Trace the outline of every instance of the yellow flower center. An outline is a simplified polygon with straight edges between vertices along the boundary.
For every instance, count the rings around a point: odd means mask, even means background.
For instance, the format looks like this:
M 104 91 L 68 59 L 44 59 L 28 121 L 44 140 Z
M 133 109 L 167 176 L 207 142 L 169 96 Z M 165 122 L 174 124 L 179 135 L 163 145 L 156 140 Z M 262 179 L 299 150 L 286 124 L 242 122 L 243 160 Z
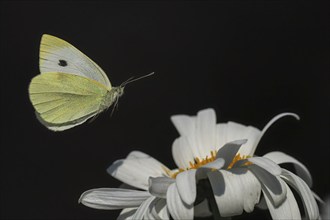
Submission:
M 180 167 L 178 171 L 173 173 L 169 170 L 165 169 L 166 172 L 170 177 L 175 179 L 178 174 L 187 170 L 193 169 L 197 169 L 201 167 L 202 166 L 214 161 L 216 158 L 217 151 L 211 151 L 210 153 L 211 157 L 207 156 L 205 158 L 201 158 L 195 157 L 194 160 L 189 162 L 190 167 L 189 167 L 185 169 L 181 168 Z M 235 155 L 235 156 L 231 162 L 226 169 L 231 169 L 237 161 L 243 160 L 252 157 L 250 156 L 242 155 L 242 157 L 239 153 Z M 247 166 L 252 164 L 252 162 L 247 161 L 241 166 Z
M 206 156 L 206 158 L 199 159 L 198 157 L 195 157 L 193 162 L 191 161 L 189 162 L 190 168 L 187 168 L 187 170 L 192 169 L 197 169 L 202 166 L 208 163 L 212 162 L 216 159 L 216 155 L 217 151 L 212 151 L 210 152 L 211 156 L 210 157 Z

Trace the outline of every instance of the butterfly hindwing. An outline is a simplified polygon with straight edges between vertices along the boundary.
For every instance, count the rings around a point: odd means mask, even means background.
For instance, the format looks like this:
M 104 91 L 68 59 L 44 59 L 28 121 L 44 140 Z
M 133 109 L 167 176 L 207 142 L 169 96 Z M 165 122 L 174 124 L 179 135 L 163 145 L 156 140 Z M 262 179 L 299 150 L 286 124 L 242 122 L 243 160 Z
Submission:
M 107 76 L 101 68 L 94 62 L 79 50 L 69 43 L 59 38 L 47 34 L 43 34 L 41 41 L 39 58 L 40 57 L 39 63 L 40 69 L 41 74 L 49 72 L 59 72 L 87 77 L 87 78 L 95 80 L 103 84 L 109 89 L 111 89 L 111 84 Z
M 40 121 L 51 130 L 63 130 L 81 124 L 89 118 L 92 117 L 103 110 L 101 105 L 102 105 L 105 96 L 108 91 L 106 87 L 98 82 L 81 76 L 57 72 L 51 72 L 47 73 L 41 74 L 32 79 L 29 89 L 30 99 L 36 111 L 36 113 Z

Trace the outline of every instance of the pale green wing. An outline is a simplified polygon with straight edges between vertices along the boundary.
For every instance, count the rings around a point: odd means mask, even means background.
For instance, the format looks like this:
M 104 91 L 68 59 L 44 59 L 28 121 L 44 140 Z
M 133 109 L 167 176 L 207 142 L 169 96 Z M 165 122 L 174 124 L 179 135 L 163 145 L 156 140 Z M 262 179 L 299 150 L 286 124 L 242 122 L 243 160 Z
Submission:
M 38 119 L 48 128 L 52 130 L 64 130 L 79 125 L 100 112 L 104 109 L 104 99 L 108 91 L 106 87 L 98 82 L 81 76 L 56 72 L 51 72 L 47 73 L 41 74 L 33 78 L 29 87 L 29 91 L 30 99 L 36 111 Z
M 40 57 L 39 63 L 40 69 L 41 74 L 49 72 L 59 72 L 77 75 L 86 77 L 97 81 L 103 84 L 109 89 L 111 89 L 111 84 L 107 76 L 103 70 L 94 62 L 84 54 L 76 48 L 69 43 L 59 38 L 50 35 L 44 34 L 41 40 L 39 57 Z

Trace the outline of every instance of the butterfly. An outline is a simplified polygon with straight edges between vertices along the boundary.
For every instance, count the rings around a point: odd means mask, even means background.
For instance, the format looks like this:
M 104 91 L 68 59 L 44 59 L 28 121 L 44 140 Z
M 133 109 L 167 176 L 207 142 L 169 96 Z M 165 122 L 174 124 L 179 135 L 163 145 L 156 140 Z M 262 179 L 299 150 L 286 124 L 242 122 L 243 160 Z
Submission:
M 104 71 L 93 61 L 71 44 L 57 37 L 46 34 L 44 34 L 41 39 L 39 58 L 39 65 L 41 74 L 37 75 L 31 80 L 28 91 L 30 100 L 35 110 L 37 118 L 41 123 L 49 129 L 55 131 L 61 131 L 66 130 L 81 124 L 105 110 L 109 108 L 112 104 L 116 105 L 120 96 L 124 94 L 124 87 L 129 83 L 154 74 L 154 72 L 138 78 L 131 78 L 124 82 L 119 87 L 112 87 L 110 81 Z

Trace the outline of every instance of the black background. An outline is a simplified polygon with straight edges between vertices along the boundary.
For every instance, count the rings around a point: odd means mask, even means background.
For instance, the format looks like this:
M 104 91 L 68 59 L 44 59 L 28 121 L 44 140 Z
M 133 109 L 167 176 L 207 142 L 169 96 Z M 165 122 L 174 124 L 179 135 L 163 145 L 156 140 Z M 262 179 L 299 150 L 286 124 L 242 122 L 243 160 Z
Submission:
M 277 123 L 266 133 L 256 151 L 258 155 L 277 150 L 290 154 L 306 164 L 314 178 L 313 190 L 323 198 L 329 193 L 329 112 L 329 31 L 328 7 L 324 4 L 308 2 L 230 2 L 139 2 L 44 2 L 1 2 L 1 181 L 1 217 L 7 219 L 114 219 L 120 212 L 95 210 L 77 203 L 80 194 L 86 190 L 99 187 L 117 187 L 120 183 L 106 173 L 106 168 L 114 161 L 125 157 L 131 150 L 140 150 L 153 156 L 171 168 L 175 168 L 171 153 L 172 142 L 178 135 L 169 118 L 172 114 L 193 114 L 202 109 L 211 107 L 216 110 L 219 122 L 233 121 L 261 128 L 276 114 L 287 111 L 294 112 L 301 116 L 300 122 L 290 118 L 283 119 Z M 38 58 L 40 39 L 43 33 L 55 35 L 73 44 L 103 68 L 115 86 L 132 76 L 138 76 L 155 71 L 156 75 L 127 86 L 124 95 L 119 102 L 119 109 L 110 118 L 110 111 L 103 113 L 94 121 L 64 132 L 56 133 L 49 131 L 38 122 L 28 96 L 28 86 L 31 79 L 39 73 Z M 268 212 L 257 212 L 244 217 L 269 216 Z

